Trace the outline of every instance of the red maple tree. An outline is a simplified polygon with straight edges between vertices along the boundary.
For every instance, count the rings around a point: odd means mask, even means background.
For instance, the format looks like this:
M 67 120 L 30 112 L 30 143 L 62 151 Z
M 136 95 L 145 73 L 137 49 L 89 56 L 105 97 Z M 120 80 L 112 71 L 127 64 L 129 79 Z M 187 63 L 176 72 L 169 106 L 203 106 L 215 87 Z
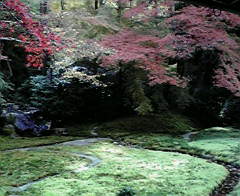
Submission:
M 216 49 L 219 53 L 220 62 L 218 66 L 214 67 L 213 84 L 218 87 L 222 87 L 227 89 L 237 96 L 240 96 L 240 81 L 239 77 L 240 69 L 239 43 L 235 39 L 236 35 L 230 35 L 229 32 L 240 27 L 240 17 L 236 15 L 223 11 L 220 15 L 216 16 L 211 9 L 203 7 L 188 6 L 174 13 L 170 13 L 169 17 L 165 19 L 165 22 L 172 31 L 165 38 L 160 38 L 155 36 L 139 34 L 139 33 L 127 31 L 126 30 L 115 35 L 105 38 L 102 42 L 103 45 L 114 49 L 117 53 L 104 57 L 104 63 L 109 65 L 116 64 L 120 61 L 128 62 L 133 61 L 138 61 L 139 66 L 149 71 L 150 79 L 151 84 L 159 84 L 164 83 L 177 84 L 179 81 L 175 74 L 169 74 L 167 70 L 164 66 L 164 58 L 171 58 L 187 60 L 187 59 L 194 58 L 195 51 L 200 48 L 203 50 L 207 50 Z M 149 13 L 147 1 L 142 1 L 138 6 L 127 11 L 124 15 L 130 18 L 140 13 Z M 159 10 L 156 5 L 153 10 Z M 151 44 L 142 44 L 145 42 L 151 42 Z M 155 17 L 153 13 L 150 17 Z M 210 67 L 214 65 L 206 65 Z M 154 1 L 155 5 L 158 3 Z M 172 7 L 172 1 L 170 1 Z M 168 9 L 171 11 L 174 9 Z
M 174 51 L 166 47 L 164 47 L 172 42 L 171 35 L 167 36 L 163 38 L 159 38 L 154 36 L 148 35 L 139 34 L 133 31 L 125 30 L 113 36 L 109 36 L 102 40 L 101 43 L 104 46 L 114 49 L 115 53 L 111 55 L 103 57 L 103 65 L 118 65 L 119 62 L 127 63 L 131 62 L 135 62 L 135 65 L 148 71 L 149 73 L 150 84 L 154 84 L 167 83 L 174 85 L 179 85 L 182 81 L 174 74 L 169 72 L 164 66 L 165 57 L 169 57 L 175 55 Z
M 23 48 L 27 54 L 27 66 L 42 67 L 44 63 L 43 62 L 46 57 L 53 54 L 55 51 L 59 50 L 63 47 L 61 44 L 61 39 L 57 36 L 49 31 L 46 27 L 42 26 L 39 21 L 35 21 L 31 15 L 27 6 L 19 0 L 2 0 L 0 3 L 0 11 L 8 13 L 0 17 L 0 40 L 11 40 L 16 41 L 17 45 Z M 3 46 L 3 42 L 1 45 Z
M 240 17 L 236 15 L 227 12 L 223 12 L 218 16 L 214 15 L 213 10 L 203 7 L 188 6 L 183 8 L 180 13 L 173 16 L 166 20 L 172 29 L 174 33 L 173 37 L 174 42 L 173 47 L 176 52 L 176 58 L 185 59 L 192 58 L 197 48 L 201 48 L 203 50 L 207 50 L 216 49 L 219 53 L 219 64 L 213 68 L 215 72 L 213 76 L 213 81 L 214 85 L 218 87 L 222 87 L 227 89 L 236 95 L 240 97 L 240 82 L 239 78 L 240 68 L 239 44 L 236 40 L 236 35 L 229 35 L 228 31 L 240 27 Z M 210 64 L 206 66 L 214 66 Z

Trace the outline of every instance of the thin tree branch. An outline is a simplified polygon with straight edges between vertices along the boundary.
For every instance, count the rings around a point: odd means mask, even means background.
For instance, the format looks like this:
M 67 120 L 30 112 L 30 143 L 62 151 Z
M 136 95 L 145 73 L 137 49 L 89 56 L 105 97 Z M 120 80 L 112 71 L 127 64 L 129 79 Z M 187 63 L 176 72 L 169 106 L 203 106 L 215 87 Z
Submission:
M 22 43 L 26 43 L 18 39 L 9 37 L 0 37 L 0 41 L 14 41 Z

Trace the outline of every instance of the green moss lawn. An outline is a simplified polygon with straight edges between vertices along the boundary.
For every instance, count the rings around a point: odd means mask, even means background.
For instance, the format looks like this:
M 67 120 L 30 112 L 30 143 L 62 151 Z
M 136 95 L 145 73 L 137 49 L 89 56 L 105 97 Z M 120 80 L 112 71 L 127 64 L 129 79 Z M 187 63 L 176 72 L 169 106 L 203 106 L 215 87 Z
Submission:
M 231 162 L 234 162 L 240 165 L 240 130 L 231 128 L 227 128 L 215 127 L 214 128 L 206 129 L 202 131 L 193 138 L 194 141 L 193 141 L 188 144 L 192 147 L 204 150 L 211 154 L 212 154 L 223 160 Z
M 122 138 L 123 141 L 127 143 L 150 149 L 159 150 L 170 150 L 172 149 L 186 152 L 190 152 L 198 154 L 212 155 L 221 160 L 234 163 L 240 164 L 240 130 L 231 128 L 226 128 L 216 127 L 214 128 L 206 129 L 201 131 L 197 134 L 195 134 L 191 141 L 187 141 L 181 136 L 175 136 L 163 134 L 158 134 L 154 133 L 148 134 L 133 134 Z
M 87 196 L 99 196 L 103 195 L 114 196 L 124 188 L 129 187 L 139 196 L 156 194 L 157 195 L 183 195 L 207 196 L 225 177 L 228 173 L 225 168 L 216 164 L 210 163 L 204 160 L 177 153 L 173 153 L 159 152 L 142 149 L 136 149 L 120 146 L 106 142 L 101 142 L 83 147 L 53 147 L 51 150 L 63 152 L 83 152 L 100 158 L 103 161 L 98 166 L 78 174 L 68 173 L 55 177 L 51 177 L 34 185 L 21 195 L 27 196 L 34 195 L 53 196 L 57 195 L 66 196 L 80 195 Z
M 217 127 L 200 131 L 192 137 L 191 141 L 185 140 L 181 135 L 177 136 L 168 135 L 163 133 L 137 133 L 130 131 L 119 131 L 119 134 L 113 134 L 112 138 L 116 138 L 129 145 L 123 146 L 119 145 L 114 142 L 99 142 L 83 146 L 58 146 L 46 147 L 29 151 L 3 151 L 8 149 L 57 143 L 77 139 L 77 137 L 66 137 L 54 136 L 38 138 L 20 138 L 12 139 L 9 137 L 0 137 L 0 196 L 7 196 L 13 194 L 8 191 L 17 186 L 48 176 L 47 178 L 29 187 L 25 192 L 17 193 L 17 195 L 30 196 L 34 195 L 49 196 L 71 196 L 75 195 L 92 196 L 100 196 L 102 195 L 115 196 L 124 188 L 132 190 L 138 196 L 152 196 L 156 195 L 167 196 L 207 196 L 227 176 L 228 172 L 224 167 L 201 159 L 179 153 L 161 152 L 161 150 L 176 150 L 208 155 L 213 155 L 222 160 L 239 164 L 240 160 L 239 155 L 240 147 L 240 131 L 232 128 L 221 128 Z M 87 159 L 80 158 L 70 153 L 82 153 L 96 157 L 102 160 L 101 164 L 87 170 L 76 173 L 72 172 L 75 168 L 83 167 L 90 163 Z M 231 196 L 239 196 L 239 184 L 230 195 Z M 81 132 L 86 136 L 95 125 L 88 130 Z M 80 128 L 74 127 L 75 131 L 80 130 Z M 132 145 L 137 148 L 131 148 Z
M 0 152 L 0 195 L 9 195 L 5 192 L 12 189 L 10 188 L 25 184 L 31 181 L 34 181 L 41 178 L 45 176 L 49 176 L 54 175 L 68 171 L 72 171 L 75 168 L 86 165 L 88 162 L 87 160 L 62 152 L 58 152 L 38 150 L 32 151 L 16 151 Z
M 235 188 L 233 191 L 234 192 L 232 192 L 227 196 L 240 196 L 240 182 Z
M 67 141 L 78 139 L 79 139 L 79 137 L 65 136 L 54 136 L 38 137 L 34 137 L 28 138 L 30 137 L 21 137 L 13 138 L 6 136 L 0 136 L 0 151 L 12 149 L 19 148 L 27 147 L 32 146 L 44 145 L 57 143 Z

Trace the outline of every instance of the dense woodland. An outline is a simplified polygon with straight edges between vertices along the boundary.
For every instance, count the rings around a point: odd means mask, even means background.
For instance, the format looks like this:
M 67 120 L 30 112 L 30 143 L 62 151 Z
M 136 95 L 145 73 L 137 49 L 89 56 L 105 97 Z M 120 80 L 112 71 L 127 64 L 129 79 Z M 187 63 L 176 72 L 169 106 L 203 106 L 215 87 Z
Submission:
M 240 18 L 240 14 L 227 8 L 222 10 L 218 7 L 184 1 L 158 0 L 0 0 L 0 196 L 10 195 L 39 196 L 74 196 L 78 195 L 89 196 L 133 196 L 192 196 L 223 195 L 240 196 Z M 239 1 L 234 1 L 231 5 L 237 5 Z

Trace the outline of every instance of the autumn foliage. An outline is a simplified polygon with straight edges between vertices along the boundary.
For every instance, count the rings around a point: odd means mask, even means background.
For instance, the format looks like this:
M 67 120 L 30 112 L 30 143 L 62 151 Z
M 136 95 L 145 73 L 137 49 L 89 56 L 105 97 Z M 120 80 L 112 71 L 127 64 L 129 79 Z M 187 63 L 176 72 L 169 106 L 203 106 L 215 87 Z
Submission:
M 177 85 L 177 77 L 171 74 L 171 77 L 163 65 L 166 56 L 174 55 L 174 51 L 169 50 L 165 46 L 171 42 L 171 36 L 168 36 L 162 39 L 153 36 L 147 35 L 141 35 L 129 30 L 126 30 L 121 32 L 116 35 L 110 36 L 101 41 L 103 45 L 110 48 L 115 49 L 115 53 L 109 56 L 105 56 L 103 60 L 104 65 L 115 65 L 120 62 L 124 63 L 135 62 L 136 66 L 143 68 L 149 72 L 149 78 L 151 84 L 162 83 L 168 83 L 173 85 Z
M 4 0 L 0 2 L 0 11 L 6 14 L 0 15 L 0 38 L 12 38 L 16 41 L 16 45 L 23 48 L 27 54 L 27 66 L 40 67 L 44 66 L 44 60 L 47 56 L 51 55 L 56 51 L 62 49 L 60 38 L 52 33 L 45 27 L 40 24 L 40 22 L 35 21 L 31 15 L 27 6 L 23 4 L 20 0 Z M 3 43 L 1 43 L 1 47 L 3 48 Z
M 182 9 L 171 13 L 165 18 L 165 22 L 171 31 L 166 37 L 160 38 L 161 36 L 152 35 L 150 30 L 148 35 L 133 31 L 125 30 L 115 35 L 107 37 L 102 41 L 102 44 L 115 50 L 115 53 L 104 58 L 104 63 L 110 65 L 116 64 L 119 62 L 127 62 L 138 61 L 137 65 L 149 71 L 150 81 L 151 84 L 160 84 L 162 83 L 179 84 L 180 80 L 173 74 L 168 72 L 168 68 L 164 65 L 164 60 L 168 58 L 174 59 L 178 62 L 193 58 L 195 54 L 196 50 L 213 50 L 218 51 L 219 57 L 219 65 L 210 64 L 205 66 L 211 66 L 214 74 L 212 77 L 212 82 L 215 86 L 227 89 L 235 95 L 240 96 L 240 78 L 239 80 L 240 66 L 239 44 L 237 41 L 237 36 L 235 32 L 240 28 L 240 17 L 236 15 L 223 11 L 218 16 L 210 8 L 190 6 L 185 7 Z M 140 13 L 155 13 L 149 16 L 153 17 L 157 15 L 156 11 L 162 11 L 156 1 L 153 1 L 154 5 L 150 11 L 147 6 L 148 1 L 144 1 L 137 6 L 126 11 L 125 16 L 130 18 L 130 19 Z M 174 9 L 167 9 L 171 11 Z
M 239 78 L 240 68 L 239 43 L 236 41 L 238 36 L 233 33 L 230 36 L 229 32 L 233 32 L 240 27 L 240 17 L 236 15 L 222 11 L 221 15 L 216 16 L 211 9 L 200 7 L 188 6 L 183 8 L 180 13 L 173 16 L 167 19 L 166 21 L 170 26 L 174 33 L 173 40 L 174 42 L 173 47 L 176 52 L 176 59 L 186 59 L 193 58 L 195 51 L 199 48 L 203 50 L 217 50 L 219 54 L 219 63 L 217 66 L 212 64 L 206 66 L 212 66 L 212 69 L 214 69 L 213 84 L 218 87 L 222 87 L 227 89 L 233 93 L 238 96 L 240 95 L 240 82 Z

